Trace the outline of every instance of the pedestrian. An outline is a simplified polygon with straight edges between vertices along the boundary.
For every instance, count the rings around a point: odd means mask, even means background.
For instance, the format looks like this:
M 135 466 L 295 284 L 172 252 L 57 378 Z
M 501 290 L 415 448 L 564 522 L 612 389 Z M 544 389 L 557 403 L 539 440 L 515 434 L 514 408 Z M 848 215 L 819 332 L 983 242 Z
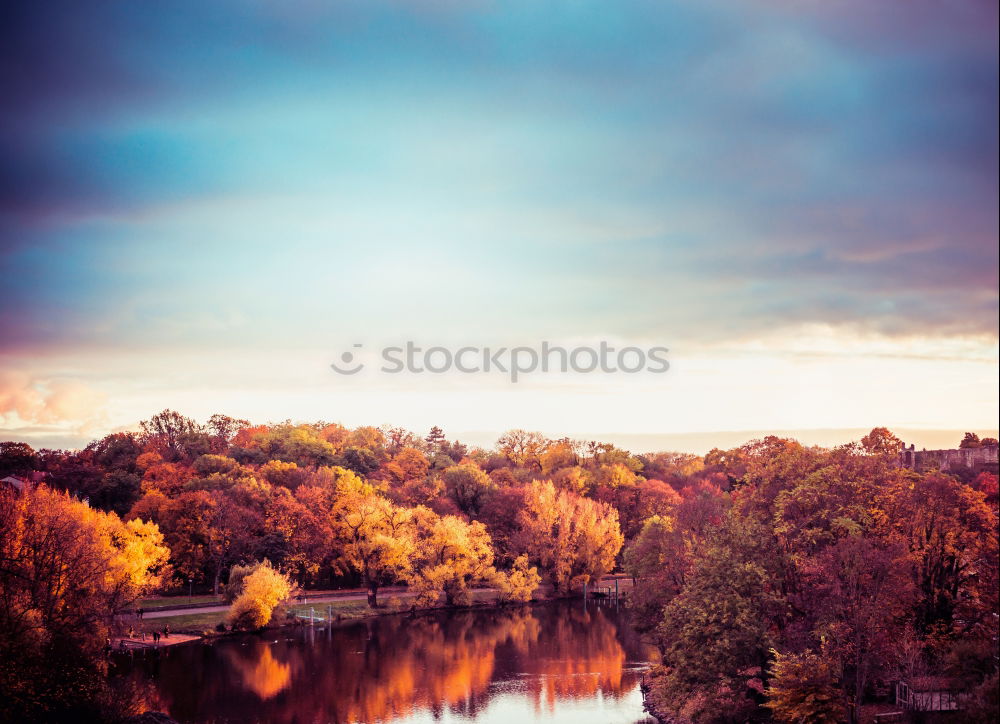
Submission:
M 160 636 L 159 632 L 153 630 L 152 634 L 154 645 L 158 645 Z
M 169 636 L 169 625 L 164 626 L 164 632 L 163 636 L 165 639 L 170 637 Z
M 119 650 L 123 652 L 127 650 L 125 639 L 121 639 L 119 645 Z
M 128 630 L 128 638 L 130 639 L 134 638 L 134 627 L 130 626 Z
M 144 614 L 144 610 L 141 606 L 139 609 L 138 607 L 138 618 L 140 621 L 143 620 Z

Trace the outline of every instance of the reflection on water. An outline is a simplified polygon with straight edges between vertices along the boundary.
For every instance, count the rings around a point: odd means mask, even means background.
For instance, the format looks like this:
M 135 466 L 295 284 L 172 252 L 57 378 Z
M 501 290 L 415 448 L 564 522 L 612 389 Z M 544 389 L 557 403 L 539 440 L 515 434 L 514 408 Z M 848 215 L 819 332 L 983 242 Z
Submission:
M 652 652 L 639 642 L 616 607 L 576 601 L 522 608 L 437 614 L 416 617 L 392 616 L 342 627 L 309 627 L 176 647 L 138 658 L 128 675 L 149 692 L 148 708 L 166 711 L 181 722 L 278 722 L 287 724 L 369 722 L 415 723 L 437 721 L 603 723 L 644 721 L 637 684 Z

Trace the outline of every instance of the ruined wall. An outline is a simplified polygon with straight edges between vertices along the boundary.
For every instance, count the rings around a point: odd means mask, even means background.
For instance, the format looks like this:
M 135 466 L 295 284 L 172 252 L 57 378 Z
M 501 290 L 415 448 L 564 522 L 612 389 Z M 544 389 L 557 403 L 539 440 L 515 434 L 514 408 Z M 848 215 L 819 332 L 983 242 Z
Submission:
M 998 446 L 937 450 L 927 450 L 915 451 L 913 444 L 908 448 L 904 446 L 900 453 L 900 465 L 921 472 L 929 470 L 938 469 L 944 472 L 956 472 L 960 470 L 970 470 L 976 473 L 986 471 L 996 473 L 998 469 Z

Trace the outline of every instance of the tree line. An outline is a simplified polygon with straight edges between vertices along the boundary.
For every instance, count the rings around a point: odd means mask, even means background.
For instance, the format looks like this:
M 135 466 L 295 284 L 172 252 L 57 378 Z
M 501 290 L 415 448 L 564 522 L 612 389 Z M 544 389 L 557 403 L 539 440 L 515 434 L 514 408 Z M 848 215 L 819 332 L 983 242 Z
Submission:
M 3 495 L 5 561 L 0 573 L 5 606 L 0 623 L 13 652 L 35 652 L 42 662 L 68 640 L 49 601 L 67 582 L 31 554 L 53 533 L 35 508 L 60 509 L 87 541 L 85 521 L 98 514 L 124 531 L 109 538 L 131 564 L 132 583 L 120 587 L 123 598 L 93 600 L 88 652 L 113 623 L 113 615 L 143 590 L 224 590 L 233 602 L 231 621 L 247 629 L 266 624 L 275 602 L 296 587 L 365 586 L 372 607 L 386 584 L 405 583 L 416 594 L 415 605 L 467 604 L 474 586 L 492 586 L 501 602 L 529 600 L 544 578 L 556 596 L 579 589 L 620 565 L 638 580 L 630 601 L 638 625 L 656 638 L 663 658 L 651 677 L 650 701 L 661 715 L 688 721 L 754 720 L 833 721 L 856 716 L 860 706 L 893 676 L 955 670 L 971 691 L 995 681 L 996 604 L 996 476 L 918 473 L 898 467 L 899 440 L 880 427 L 858 442 L 827 450 L 772 437 L 700 456 L 677 453 L 633 454 L 609 444 L 510 430 L 491 449 L 466 447 L 435 428 L 422 437 L 400 428 L 346 428 L 333 422 L 255 424 L 217 414 L 203 424 L 166 409 L 133 432 L 113 433 L 79 451 L 35 450 L 21 443 L 0 443 L 0 475 L 30 476 L 43 484 L 24 496 Z M 84 548 L 78 557 L 96 572 L 110 558 Z M 954 663 L 975 650 L 979 668 Z M 42 636 L 17 627 L 29 619 Z M 82 562 L 62 560 L 60 572 Z
M 859 443 L 826 450 L 772 437 L 727 452 L 713 451 L 704 462 L 724 468 L 732 481 L 724 503 L 707 526 L 680 507 L 675 512 L 648 518 L 624 552 L 625 566 L 641 581 L 633 599 L 640 625 L 655 637 L 663 658 L 651 675 L 648 700 L 663 719 L 693 722 L 858 722 L 865 702 L 889 701 L 892 682 L 933 675 L 962 697 L 962 722 L 997 720 L 998 551 L 996 474 L 967 471 L 961 477 L 899 468 L 900 442 L 885 428 L 876 428 Z

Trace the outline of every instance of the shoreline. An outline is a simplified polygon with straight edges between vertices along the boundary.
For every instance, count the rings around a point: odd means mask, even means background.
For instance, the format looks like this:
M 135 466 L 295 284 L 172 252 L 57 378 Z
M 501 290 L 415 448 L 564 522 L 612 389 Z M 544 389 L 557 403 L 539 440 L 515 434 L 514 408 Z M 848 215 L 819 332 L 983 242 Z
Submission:
M 260 633 L 277 630 L 310 626 L 342 626 L 390 616 L 405 616 L 414 617 L 445 612 L 460 612 L 494 610 L 499 610 L 571 600 L 577 596 L 557 596 L 512 603 L 478 602 L 463 606 L 451 606 L 445 605 L 408 609 L 392 609 L 388 606 L 384 609 L 370 610 L 360 615 L 344 615 L 336 614 L 330 618 L 318 618 L 313 623 L 307 618 L 285 619 L 271 622 L 262 628 L 250 631 L 234 630 L 228 627 L 224 630 L 213 630 L 190 626 L 171 626 L 169 639 L 160 639 L 159 645 L 152 644 L 151 640 L 142 641 L 124 636 L 116 636 L 112 638 L 113 643 L 124 639 L 128 651 L 151 650 L 203 640 L 212 640 L 226 637 Z M 113 652 L 120 651 L 115 645 Z M 160 627 L 146 627 L 148 631 L 154 628 Z M 161 618 L 154 621 L 165 620 Z
M 369 608 L 366 598 L 354 598 L 357 592 L 352 591 L 345 596 L 327 596 L 311 605 L 309 600 L 302 602 L 293 599 L 277 608 L 271 622 L 257 631 L 275 630 L 280 628 L 310 625 L 310 615 L 315 616 L 312 625 L 342 624 L 393 615 L 416 615 L 426 612 L 461 611 L 495 609 L 581 598 L 581 592 L 554 595 L 543 586 L 539 596 L 527 602 L 497 603 L 495 588 L 472 589 L 472 603 L 462 606 L 451 606 L 444 604 L 420 608 L 405 605 L 410 596 L 392 596 L 376 609 Z M 145 631 L 148 641 L 140 642 L 137 635 L 130 637 L 122 635 L 111 637 L 117 648 L 119 640 L 125 639 L 127 647 L 133 649 L 157 648 L 150 645 L 149 634 L 170 627 L 170 645 L 174 644 L 172 637 L 179 635 L 186 637 L 184 643 L 200 639 L 213 639 L 223 636 L 255 632 L 251 631 L 232 631 L 227 620 L 228 606 L 197 606 L 193 608 L 175 608 L 159 607 L 145 609 L 148 618 L 128 621 L 135 627 L 135 634 Z M 587 601 L 615 601 L 597 594 L 592 588 L 587 595 Z M 625 602 L 630 585 L 621 594 L 618 601 Z M 168 642 L 161 638 L 160 647 Z M 164 615 L 168 611 L 175 615 Z

